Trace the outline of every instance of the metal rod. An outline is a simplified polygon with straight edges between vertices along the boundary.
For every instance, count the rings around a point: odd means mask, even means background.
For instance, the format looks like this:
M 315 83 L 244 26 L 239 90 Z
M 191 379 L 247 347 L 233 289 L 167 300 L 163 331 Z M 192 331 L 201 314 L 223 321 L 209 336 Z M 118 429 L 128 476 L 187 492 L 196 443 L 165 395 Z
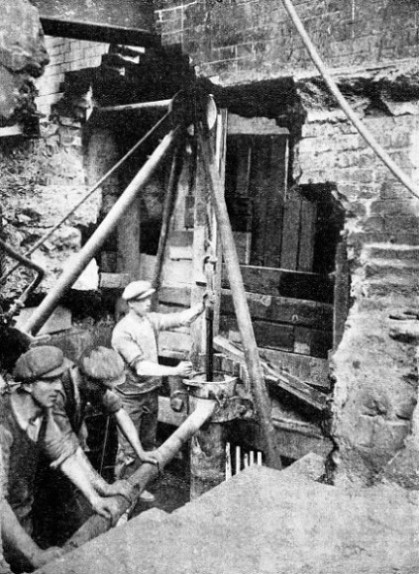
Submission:
M 25 332 L 36 334 L 52 313 L 64 293 L 75 282 L 92 258 L 115 228 L 122 216 L 131 205 L 135 199 L 139 190 L 145 185 L 162 159 L 173 144 L 180 127 L 178 126 L 170 132 L 163 139 L 137 174 L 94 233 L 59 278 L 57 283 L 35 311 L 23 328 Z
M 155 109 L 167 109 L 170 105 L 172 101 L 170 98 L 165 100 L 156 101 L 122 105 L 99 107 L 95 109 L 100 112 L 106 112 L 127 111 L 132 110 Z
M 36 250 L 61 226 L 96 190 L 121 166 L 157 129 L 170 114 L 170 112 L 168 112 L 125 154 L 107 173 L 102 176 L 102 177 L 87 193 L 66 215 L 35 243 L 25 254 L 26 257 L 31 254 Z M 0 284 L 12 273 L 20 266 L 16 265 L 13 267 L 0 277 Z

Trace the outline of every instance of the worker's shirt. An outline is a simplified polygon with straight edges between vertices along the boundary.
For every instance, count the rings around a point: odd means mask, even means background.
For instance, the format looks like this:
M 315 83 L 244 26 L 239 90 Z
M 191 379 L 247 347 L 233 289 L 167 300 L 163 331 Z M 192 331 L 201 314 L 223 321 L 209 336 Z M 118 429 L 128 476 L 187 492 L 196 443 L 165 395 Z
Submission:
M 119 411 L 123 406 L 121 399 L 116 393 L 104 386 L 94 390 L 87 388 L 83 383 L 83 376 L 77 367 L 72 367 L 64 374 L 62 388 L 60 392 L 53 408 L 53 415 L 56 422 L 64 436 L 68 437 L 76 445 L 81 446 L 84 450 L 88 450 L 86 442 L 87 438 L 87 432 L 84 420 L 87 410 L 90 406 L 101 411 L 107 415 L 113 415 Z
M 135 366 L 142 361 L 148 361 L 158 363 L 158 332 L 176 327 L 189 324 L 191 315 L 189 309 L 179 313 L 162 314 L 158 313 L 149 313 L 141 318 L 131 309 L 127 315 L 115 326 L 112 337 L 112 346 L 123 358 L 127 366 L 127 378 L 125 383 L 118 386 L 118 391 L 125 395 L 137 395 L 152 391 L 161 385 L 161 377 L 142 376 L 136 373 Z
M 52 467 L 57 468 L 76 451 L 73 444 L 63 437 L 49 410 L 45 410 L 45 414 L 29 422 L 25 429 L 20 426 L 10 399 L 10 394 L 4 394 L 0 400 L 0 444 L 2 449 L 4 470 L 3 477 L 3 487 L 5 497 L 21 523 L 25 525 L 25 518 L 29 516 L 33 503 L 34 479 L 41 451 L 43 451 L 51 462 Z

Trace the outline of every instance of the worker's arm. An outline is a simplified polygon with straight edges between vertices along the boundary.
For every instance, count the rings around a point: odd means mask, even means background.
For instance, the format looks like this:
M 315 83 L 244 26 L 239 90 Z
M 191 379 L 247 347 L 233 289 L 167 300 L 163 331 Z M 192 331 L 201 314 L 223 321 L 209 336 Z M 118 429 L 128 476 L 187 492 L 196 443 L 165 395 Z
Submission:
M 108 519 L 113 523 L 116 517 L 118 510 L 115 499 L 107 498 L 102 498 L 96 489 L 90 472 L 86 470 L 86 465 L 80 462 L 83 455 L 80 447 L 74 454 L 67 458 L 61 463 L 59 468 L 84 495 L 95 512 Z
M 186 310 L 181 312 L 175 313 L 160 314 L 150 313 L 148 316 L 151 321 L 155 324 L 158 331 L 166 330 L 177 327 L 190 325 L 194 321 L 196 320 L 198 316 L 202 314 L 205 309 L 204 302 L 201 302 Z
M 80 454 L 77 452 L 82 449 L 62 434 L 51 412 L 47 412 L 47 423 L 44 441 L 44 449 L 48 457 L 52 460 L 51 467 L 60 469 L 69 479 L 83 494 L 86 498 L 95 512 L 109 519 L 113 522 L 117 511 L 115 501 L 111 499 L 101 498 L 93 485 L 84 465 L 80 463 Z
M 158 457 L 155 451 L 144 451 L 138 436 L 138 433 L 131 419 L 126 411 L 122 408 L 114 415 L 119 428 L 133 448 L 141 462 L 147 462 L 153 464 L 158 464 Z
M 5 550 L 10 549 L 14 555 L 18 555 L 20 560 L 25 562 L 28 565 L 36 569 L 62 555 L 62 550 L 56 547 L 52 547 L 46 550 L 42 550 L 38 546 L 25 531 L 20 524 L 16 516 L 8 503 L 4 499 L 0 506 L 1 514 L 1 532 L 3 543 Z
M 111 485 L 106 482 L 103 478 L 93 467 L 84 452 L 79 448 L 76 453 L 78 463 L 82 469 L 88 481 L 93 487 L 96 492 L 103 496 L 108 497 L 117 495 L 121 495 L 131 502 L 132 496 L 132 486 L 126 481 L 118 481 Z
M 192 363 L 185 361 L 181 361 L 177 366 L 173 367 L 160 364 L 152 361 L 144 360 L 138 360 L 131 366 L 139 376 L 154 376 L 156 377 L 169 376 L 189 377 L 192 373 Z

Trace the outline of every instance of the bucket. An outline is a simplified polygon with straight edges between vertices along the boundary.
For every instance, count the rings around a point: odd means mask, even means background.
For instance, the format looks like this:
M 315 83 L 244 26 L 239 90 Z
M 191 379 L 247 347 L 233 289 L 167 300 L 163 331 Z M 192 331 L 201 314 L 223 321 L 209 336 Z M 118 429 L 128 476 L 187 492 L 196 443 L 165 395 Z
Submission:
M 226 400 L 234 395 L 236 384 L 239 378 L 230 376 L 220 372 L 214 373 L 214 381 L 206 381 L 206 377 L 205 373 L 196 373 L 189 379 L 183 379 L 183 383 L 188 387 L 192 395 L 198 398 L 209 399 L 214 399 L 218 402 Z

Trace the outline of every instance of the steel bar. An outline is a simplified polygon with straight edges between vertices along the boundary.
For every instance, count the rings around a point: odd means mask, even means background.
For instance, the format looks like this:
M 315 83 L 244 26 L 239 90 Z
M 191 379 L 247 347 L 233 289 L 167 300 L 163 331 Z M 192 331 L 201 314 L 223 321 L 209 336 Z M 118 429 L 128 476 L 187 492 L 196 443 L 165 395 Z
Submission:
M 31 254 L 39 248 L 75 211 L 111 176 L 147 139 L 151 136 L 170 114 L 170 111 L 162 117 L 114 166 L 105 174 L 99 180 L 83 197 L 71 210 L 33 245 L 25 254 L 26 257 Z M 16 268 L 20 265 L 15 265 L 3 275 L 0 278 L 0 285 Z
M 170 98 L 165 100 L 145 102 L 111 106 L 97 107 L 96 110 L 104 113 L 109 112 L 128 111 L 132 110 L 133 111 L 148 109 L 168 109 L 172 101 Z
M 263 435 L 266 457 L 268 466 L 278 469 L 282 468 L 280 453 L 276 443 L 275 430 L 271 418 L 271 407 L 255 337 L 243 282 L 237 251 L 224 197 L 222 190 L 223 186 L 218 173 L 218 167 L 215 163 L 208 139 L 200 133 L 199 140 L 202 153 L 202 159 L 207 181 L 211 194 L 219 227 L 219 231 L 223 248 L 223 253 L 229 278 L 236 316 L 245 353 L 245 359 L 252 393 L 259 421 Z
M 63 295 L 77 279 L 95 254 L 115 228 L 122 216 L 131 205 L 135 199 L 139 190 L 145 185 L 165 155 L 173 145 L 180 127 L 178 126 L 170 132 L 163 139 L 137 174 L 94 233 L 59 278 L 57 283 L 45 298 L 22 329 L 28 333 L 36 334 L 52 313 Z
M 184 444 L 210 419 L 215 409 L 216 405 L 214 401 L 207 400 L 205 401 L 200 401 L 197 407 L 193 412 L 171 436 L 159 447 L 157 451 L 159 462 L 159 469 L 154 465 L 147 463 L 142 464 L 140 468 L 128 479 L 133 488 L 133 503 L 128 502 L 125 498 L 118 496 L 118 514 L 117 518 L 123 515 L 135 502 L 147 485 L 147 483 L 158 476 L 160 470 L 171 461 Z M 95 514 L 89 518 L 64 546 L 64 551 L 69 552 L 110 529 L 111 525 L 109 520 L 99 515 Z

